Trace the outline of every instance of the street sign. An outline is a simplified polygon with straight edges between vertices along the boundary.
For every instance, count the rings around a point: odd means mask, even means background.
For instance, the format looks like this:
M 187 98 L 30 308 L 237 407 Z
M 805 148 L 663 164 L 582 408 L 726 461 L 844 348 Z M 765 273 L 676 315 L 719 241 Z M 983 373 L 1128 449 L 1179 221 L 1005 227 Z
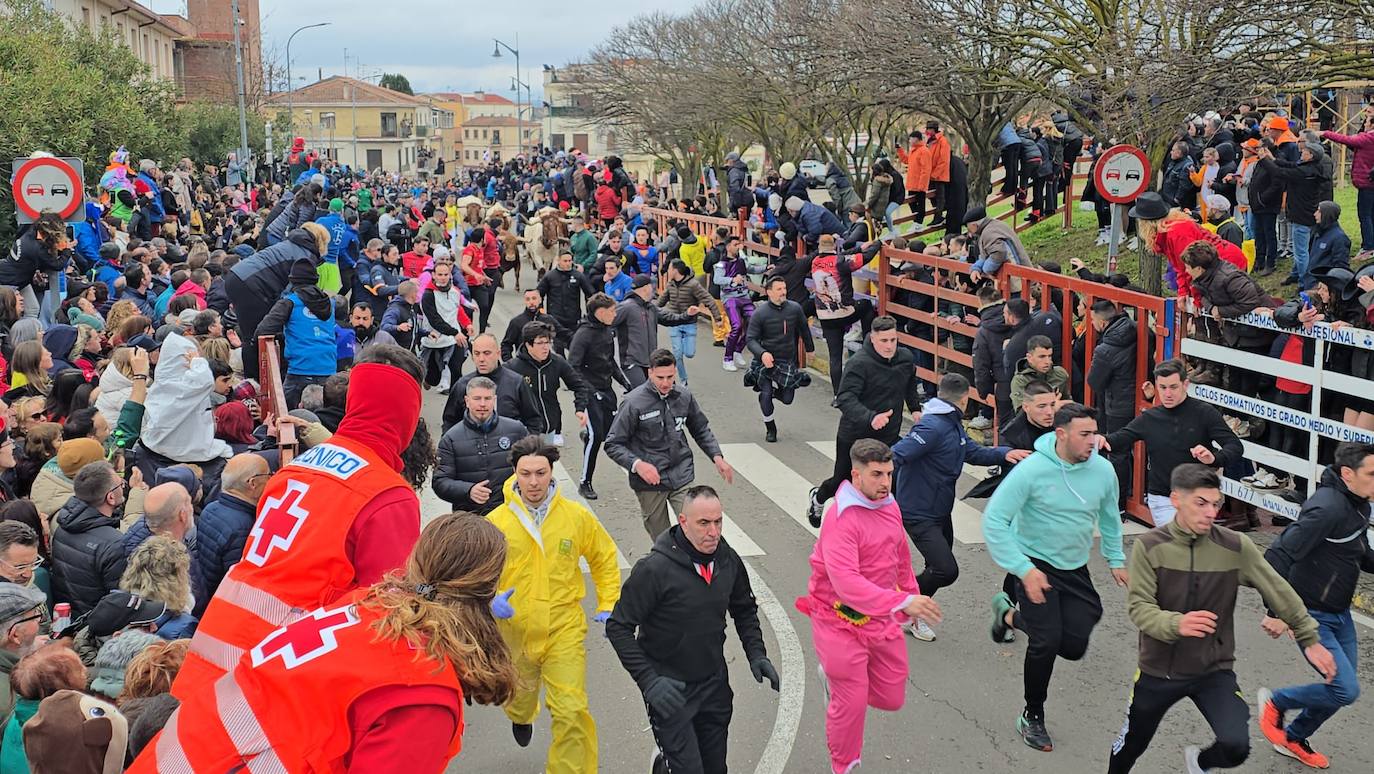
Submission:
M 1107 149 L 1098 160 L 1094 174 L 1094 182 L 1097 193 L 1106 201 L 1116 204 L 1125 204 L 1133 201 L 1148 188 L 1150 177 L 1150 166 L 1144 151 L 1134 146 L 1122 144 Z
M 32 223 L 45 211 L 57 212 L 66 222 L 80 222 L 85 220 L 84 206 L 85 200 L 83 165 L 80 158 L 32 157 L 13 160 L 12 186 L 18 223 Z

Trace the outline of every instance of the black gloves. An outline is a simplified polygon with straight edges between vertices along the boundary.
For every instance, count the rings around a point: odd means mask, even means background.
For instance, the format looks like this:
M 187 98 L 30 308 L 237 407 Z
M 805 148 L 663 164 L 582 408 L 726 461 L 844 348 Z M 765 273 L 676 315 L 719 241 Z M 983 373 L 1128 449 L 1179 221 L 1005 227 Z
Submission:
M 750 666 L 751 672 L 757 682 L 762 683 L 765 677 L 767 677 L 773 690 L 778 691 L 780 686 L 780 678 L 777 671 L 771 662 L 767 657 L 761 657 L 751 661 Z
M 657 676 L 643 692 L 644 698 L 654 712 L 664 718 L 672 717 L 684 708 L 686 700 L 683 691 L 687 685 L 681 681 L 663 676 Z

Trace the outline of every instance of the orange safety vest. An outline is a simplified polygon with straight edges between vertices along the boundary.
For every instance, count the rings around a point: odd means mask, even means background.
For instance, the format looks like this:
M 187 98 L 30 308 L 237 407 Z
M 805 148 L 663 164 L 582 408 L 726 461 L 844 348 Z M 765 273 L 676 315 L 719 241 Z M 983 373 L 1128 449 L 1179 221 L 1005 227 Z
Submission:
M 379 639 L 374 625 L 382 613 L 353 604 L 365 591 L 358 591 L 335 606 L 316 610 L 271 633 L 245 655 L 232 672 L 219 679 L 211 689 L 188 696 L 127 771 L 148 774 L 219 774 L 232 771 L 259 772 L 341 772 L 352 741 L 348 712 L 358 698 L 375 689 L 390 686 L 436 686 L 454 689 L 461 701 L 462 685 L 452 662 L 439 663 L 401 639 Z M 447 750 L 450 758 L 460 751 L 464 724 L 461 716 Z
M 173 694 L 183 701 L 200 691 L 208 690 L 212 682 L 235 667 L 246 650 L 305 611 L 328 604 L 357 587 L 356 572 L 346 553 L 346 539 L 359 510 L 381 493 L 398 487 L 411 491 L 405 480 L 377 455 L 361 443 L 338 435 L 300 454 L 271 478 L 259 502 L 256 521 L 247 539 L 242 560 L 230 568 L 207 607 L 173 687 Z

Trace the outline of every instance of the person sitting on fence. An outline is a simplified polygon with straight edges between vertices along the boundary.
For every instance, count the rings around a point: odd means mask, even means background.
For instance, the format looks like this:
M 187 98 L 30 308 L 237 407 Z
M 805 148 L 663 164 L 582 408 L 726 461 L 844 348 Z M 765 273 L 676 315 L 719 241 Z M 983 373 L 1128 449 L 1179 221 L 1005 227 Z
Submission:
M 965 214 L 964 222 L 971 237 L 977 240 L 979 258 L 973 265 L 970 277 L 976 283 L 984 276 L 995 276 L 1003 264 L 1009 262 L 1024 266 L 1030 266 L 1029 254 L 1021 242 L 1012 225 L 989 215 L 984 207 L 976 207 Z M 1013 277 L 1012 286 L 1014 292 L 1020 292 L 1020 280 Z

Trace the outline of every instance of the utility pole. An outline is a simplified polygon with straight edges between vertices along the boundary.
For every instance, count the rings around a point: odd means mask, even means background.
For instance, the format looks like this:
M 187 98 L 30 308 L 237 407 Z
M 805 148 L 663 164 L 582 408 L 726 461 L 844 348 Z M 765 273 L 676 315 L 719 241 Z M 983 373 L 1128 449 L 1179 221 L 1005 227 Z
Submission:
M 250 154 L 246 118 L 244 74 L 239 11 L 239 0 L 232 0 L 232 24 L 234 32 L 234 39 L 236 70 L 236 86 L 240 133 L 240 148 L 238 156 L 239 163 L 249 169 L 254 169 L 250 161 Z M 250 171 L 250 178 L 254 175 Z

